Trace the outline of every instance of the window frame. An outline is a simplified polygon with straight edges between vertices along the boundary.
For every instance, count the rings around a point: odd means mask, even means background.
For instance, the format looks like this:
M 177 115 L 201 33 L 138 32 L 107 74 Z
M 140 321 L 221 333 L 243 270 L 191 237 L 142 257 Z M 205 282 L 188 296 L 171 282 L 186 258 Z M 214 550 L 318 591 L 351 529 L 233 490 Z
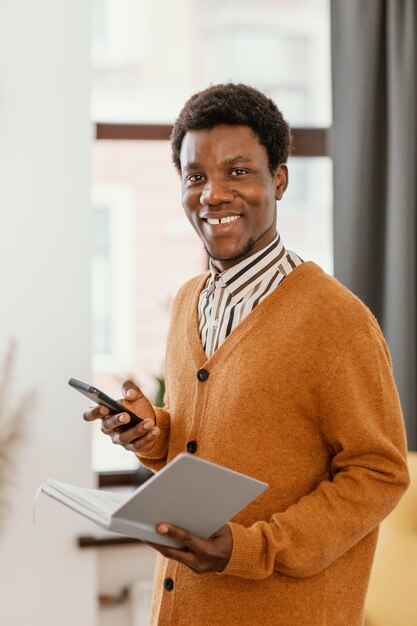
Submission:
M 169 140 L 172 132 L 172 125 L 166 124 L 139 124 L 117 123 L 108 123 L 98 122 L 95 127 L 95 141 L 106 140 L 128 141 L 147 140 Z M 292 157 L 326 157 L 330 156 L 329 144 L 329 137 L 331 128 L 321 127 L 296 127 L 292 128 L 293 144 Z

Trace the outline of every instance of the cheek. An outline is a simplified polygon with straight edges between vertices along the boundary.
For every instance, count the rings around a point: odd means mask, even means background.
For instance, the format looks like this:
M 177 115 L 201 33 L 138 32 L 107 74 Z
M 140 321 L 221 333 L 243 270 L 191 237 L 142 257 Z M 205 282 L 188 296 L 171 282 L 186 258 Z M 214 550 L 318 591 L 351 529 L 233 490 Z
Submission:
M 190 192 L 184 191 L 181 196 L 181 203 L 187 218 L 194 228 L 196 228 L 196 209 L 198 205 L 198 198 L 196 194 L 191 194 Z
M 244 195 L 247 203 L 253 206 L 261 207 L 265 208 L 270 206 L 275 203 L 275 187 L 266 181 L 259 181 L 256 185 L 252 185 L 244 190 Z
M 263 193 L 259 193 L 249 200 L 249 204 L 252 209 L 250 212 L 251 221 L 260 225 L 268 223 L 268 226 L 273 220 L 276 213 L 276 202 L 275 195 L 276 194 L 264 191 Z

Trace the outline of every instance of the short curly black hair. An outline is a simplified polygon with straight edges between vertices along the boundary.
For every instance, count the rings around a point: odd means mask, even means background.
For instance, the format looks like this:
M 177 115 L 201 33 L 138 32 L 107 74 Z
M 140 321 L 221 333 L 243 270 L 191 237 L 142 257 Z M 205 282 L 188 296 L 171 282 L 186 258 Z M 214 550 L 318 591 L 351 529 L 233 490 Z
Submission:
M 174 125 L 171 136 L 172 158 L 176 169 L 181 172 L 180 156 L 181 146 L 185 135 L 188 131 L 210 129 L 222 124 L 235 125 L 244 125 L 251 128 L 267 151 L 270 171 L 273 175 L 279 165 L 286 162 L 291 151 L 291 145 L 292 141 L 290 128 L 288 124 L 274 102 L 258 90 L 244 84 L 237 84 L 229 83 L 213 85 L 191 96 L 182 109 Z

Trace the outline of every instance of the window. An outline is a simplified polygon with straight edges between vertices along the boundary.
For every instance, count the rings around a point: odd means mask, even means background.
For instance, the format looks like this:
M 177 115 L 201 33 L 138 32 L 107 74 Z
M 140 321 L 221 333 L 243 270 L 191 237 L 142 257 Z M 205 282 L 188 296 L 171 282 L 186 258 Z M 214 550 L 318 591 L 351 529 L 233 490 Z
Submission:
M 158 391 L 158 378 L 163 372 L 165 345 L 171 301 L 181 284 L 206 268 L 207 260 L 202 245 L 184 216 L 180 202 L 179 179 L 171 163 L 169 137 L 170 127 L 186 99 L 194 92 L 212 83 L 228 81 L 245 82 L 259 88 L 275 100 L 292 126 L 324 128 L 330 126 L 330 24 L 328 0 L 261 0 L 255 4 L 251 1 L 184 0 L 180 3 L 163 0 L 95 0 L 93 7 L 92 61 L 93 66 L 92 117 L 97 124 L 102 138 L 96 141 L 93 150 L 93 201 L 96 229 L 93 268 L 94 357 L 93 366 L 95 384 L 118 397 L 121 381 L 131 376 L 152 399 Z M 314 260 L 332 274 L 332 169 L 325 150 L 311 148 L 312 130 L 295 131 L 296 145 L 302 148 L 289 160 L 290 184 L 283 201 L 278 204 L 278 227 L 287 248 L 296 252 L 304 259 Z M 136 466 L 135 457 L 98 435 L 94 440 L 93 465 L 96 470 L 122 469 Z
M 93 362 L 94 372 L 109 371 L 130 371 L 134 363 L 134 353 L 132 338 L 135 328 L 134 298 L 131 286 L 134 282 L 136 261 L 135 246 L 135 229 L 137 221 L 135 189 L 127 184 L 107 181 L 95 183 L 92 190 L 94 241 L 92 268 Z
M 330 33 L 329 0 L 220 0 L 106 0 L 94 0 L 92 7 L 92 96 L 91 103 L 93 120 L 103 122 L 133 122 L 145 124 L 172 124 L 186 99 L 193 93 L 213 83 L 228 81 L 246 82 L 262 90 L 275 99 L 293 126 L 329 126 L 331 122 L 330 89 Z

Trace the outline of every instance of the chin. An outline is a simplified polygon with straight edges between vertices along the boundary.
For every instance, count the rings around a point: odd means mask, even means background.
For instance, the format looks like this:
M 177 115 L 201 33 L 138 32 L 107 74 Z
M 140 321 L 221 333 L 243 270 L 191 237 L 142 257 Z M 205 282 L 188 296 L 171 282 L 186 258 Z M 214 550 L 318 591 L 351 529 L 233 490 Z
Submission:
M 215 250 L 210 250 L 207 245 L 205 248 L 208 254 L 213 260 L 223 262 L 238 261 L 249 254 L 252 249 L 254 245 L 254 240 L 250 239 L 246 244 L 240 248 L 231 249 L 222 251 L 214 249 Z

